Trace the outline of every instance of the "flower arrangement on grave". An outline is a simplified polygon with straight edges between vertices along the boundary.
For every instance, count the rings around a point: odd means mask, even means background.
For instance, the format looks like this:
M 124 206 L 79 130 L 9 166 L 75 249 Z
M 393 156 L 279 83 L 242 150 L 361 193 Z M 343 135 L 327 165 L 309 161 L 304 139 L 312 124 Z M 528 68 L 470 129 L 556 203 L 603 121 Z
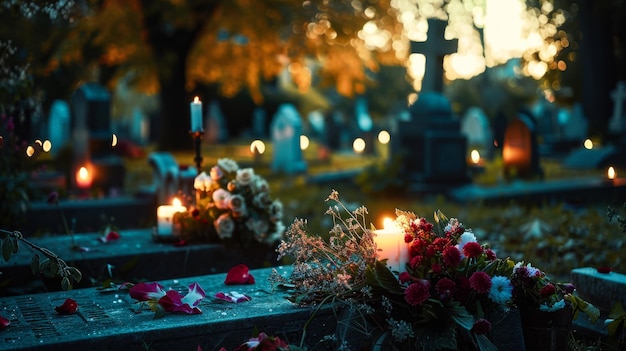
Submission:
M 252 168 L 240 168 L 234 159 L 223 158 L 218 160 L 216 165 L 211 168 L 209 176 L 204 171 L 194 179 L 194 187 L 196 191 L 196 205 L 185 212 L 179 213 L 174 216 L 174 222 L 180 225 L 180 238 L 186 242 L 196 242 L 200 241 L 236 243 L 242 246 L 246 247 L 261 243 L 272 245 L 282 237 L 285 227 L 282 222 L 283 210 L 282 204 L 278 199 L 271 200 L 268 182 L 262 177 L 256 174 Z
M 571 290 L 557 290 L 551 295 L 550 282 L 544 274 L 507 259 L 498 258 L 488 245 L 480 243 L 472 231 L 464 227 L 458 219 L 445 217 L 440 211 L 435 212 L 434 224 L 411 212 L 396 210 L 395 225 L 403 232 L 409 259 L 398 272 L 388 268 L 386 257 L 380 257 L 375 229 L 368 229 L 365 216 L 368 210 L 364 207 L 350 211 L 343 204 L 334 190 L 326 200 L 336 203 L 325 212 L 334 219 L 328 240 L 308 232 L 305 220 L 296 219 L 286 232 L 285 239 L 278 248 L 279 256 L 292 255 L 295 260 L 292 275 L 287 279 L 274 275 L 271 279 L 276 285 L 287 284 L 291 288 L 290 300 L 301 305 L 320 305 L 329 301 L 340 301 L 350 305 L 350 309 L 369 320 L 378 332 L 377 345 L 386 344 L 420 350 L 492 350 L 497 349 L 490 339 L 492 322 L 502 318 L 521 301 L 520 279 L 525 269 L 536 279 L 536 285 L 523 285 L 543 298 L 539 301 L 555 308 L 559 296 L 567 303 L 575 305 L 575 311 L 593 312 L 585 302 L 572 296 Z M 363 329 L 364 334 L 373 335 L 372 330 Z

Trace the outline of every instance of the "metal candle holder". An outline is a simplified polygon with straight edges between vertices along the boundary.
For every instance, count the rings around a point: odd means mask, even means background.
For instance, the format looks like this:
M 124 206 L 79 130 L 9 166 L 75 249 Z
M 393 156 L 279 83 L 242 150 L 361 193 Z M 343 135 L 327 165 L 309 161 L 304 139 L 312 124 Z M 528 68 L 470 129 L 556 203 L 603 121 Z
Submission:
M 194 143 L 195 153 L 194 161 L 197 169 L 197 174 L 200 174 L 202 166 L 203 158 L 201 154 L 201 146 L 202 136 L 204 135 L 204 131 L 190 131 L 189 133 L 192 137 Z

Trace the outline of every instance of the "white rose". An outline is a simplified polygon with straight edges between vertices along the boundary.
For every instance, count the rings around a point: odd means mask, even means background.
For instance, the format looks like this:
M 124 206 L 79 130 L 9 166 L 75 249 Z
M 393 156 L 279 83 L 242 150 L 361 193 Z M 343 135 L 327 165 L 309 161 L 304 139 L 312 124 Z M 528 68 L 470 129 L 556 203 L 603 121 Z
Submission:
M 211 179 L 216 182 L 223 177 L 223 173 L 221 168 L 217 166 L 215 166 L 211 168 L 210 173 L 210 179 Z
M 235 224 L 232 218 L 228 214 L 224 213 L 217 218 L 214 222 L 214 226 L 216 230 L 219 237 L 223 239 L 226 238 L 231 238 L 235 228 Z
M 252 168 L 247 168 L 243 169 L 237 170 L 236 179 L 239 184 L 244 186 L 247 185 L 251 184 L 255 176 L 254 171 Z
M 234 218 L 235 217 L 239 217 L 248 215 L 247 214 L 247 209 L 244 197 L 238 194 L 234 194 L 229 197 L 227 201 L 228 203 L 228 207 L 232 210 Z
M 228 203 L 231 196 L 231 195 L 232 194 L 225 190 L 220 188 L 220 189 L 215 190 L 212 195 L 212 197 L 216 207 L 220 209 L 226 209 L 230 208 Z
M 228 158 L 222 158 L 217 161 L 217 165 L 225 171 L 225 172 L 230 173 L 237 171 L 239 167 L 237 163 L 233 160 Z
M 269 185 L 267 181 L 263 178 L 257 175 L 252 182 L 251 185 L 252 192 L 255 194 L 263 192 L 269 192 Z

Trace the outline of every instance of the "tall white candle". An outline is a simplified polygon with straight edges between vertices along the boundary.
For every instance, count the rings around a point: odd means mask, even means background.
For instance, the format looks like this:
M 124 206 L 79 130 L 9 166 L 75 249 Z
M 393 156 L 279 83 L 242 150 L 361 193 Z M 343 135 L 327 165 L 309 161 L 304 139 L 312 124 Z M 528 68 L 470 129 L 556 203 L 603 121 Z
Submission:
M 387 265 L 391 270 L 401 272 L 406 271 L 405 266 L 409 258 L 409 254 L 408 245 L 405 243 L 403 230 L 395 225 L 389 225 L 382 229 L 376 230 L 373 232 L 377 235 L 374 238 L 378 251 L 378 260 L 387 259 Z
M 191 121 L 191 132 L 199 132 L 203 130 L 202 123 L 202 103 L 196 95 L 193 102 L 190 103 Z
M 173 205 L 162 205 L 157 208 L 157 220 L 158 225 L 157 230 L 158 234 L 163 235 L 173 235 L 173 217 L 175 213 L 182 212 L 186 212 L 187 208 L 181 205 L 180 200 L 174 198 Z

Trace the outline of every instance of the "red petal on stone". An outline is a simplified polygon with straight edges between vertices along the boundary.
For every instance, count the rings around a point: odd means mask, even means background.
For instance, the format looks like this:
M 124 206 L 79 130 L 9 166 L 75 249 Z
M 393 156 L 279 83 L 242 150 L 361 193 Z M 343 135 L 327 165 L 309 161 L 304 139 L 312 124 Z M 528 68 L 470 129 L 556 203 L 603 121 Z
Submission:
M 225 281 L 225 284 L 230 285 L 253 284 L 255 283 L 254 277 L 249 273 L 249 268 L 243 264 L 239 264 L 228 271 Z
M 602 266 L 597 268 L 598 273 L 607 274 L 611 272 L 612 270 L 612 268 L 608 266 Z
M 5 329 L 10 324 L 10 320 L 3 318 L 1 315 L 0 318 L 0 330 L 3 329 Z
M 78 309 L 78 305 L 76 301 L 72 299 L 69 298 L 65 300 L 65 301 L 62 305 L 55 307 L 55 311 L 60 314 L 63 315 L 71 314 L 75 313 Z

